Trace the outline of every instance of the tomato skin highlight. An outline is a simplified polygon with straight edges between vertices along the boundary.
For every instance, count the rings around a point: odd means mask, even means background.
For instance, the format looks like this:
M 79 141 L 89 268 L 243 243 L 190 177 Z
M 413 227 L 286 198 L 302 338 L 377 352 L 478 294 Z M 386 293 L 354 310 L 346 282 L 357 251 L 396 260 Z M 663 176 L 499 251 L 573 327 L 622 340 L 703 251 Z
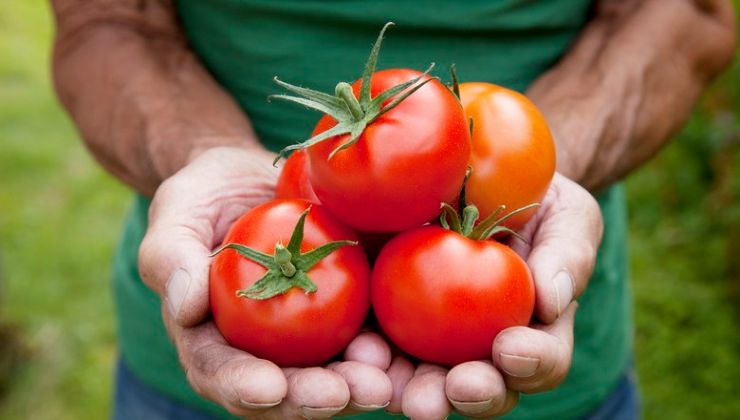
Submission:
M 307 294 L 295 286 L 285 293 L 265 300 L 256 300 L 236 296 L 236 291 L 248 288 L 267 272 L 264 267 L 241 256 L 232 249 L 226 249 L 214 257 L 210 271 L 209 289 L 211 310 L 217 327 L 229 344 L 261 358 L 266 358 L 281 366 L 305 367 L 321 365 L 343 350 L 358 333 L 369 310 L 369 265 L 366 257 L 360 246 L 345 246 L 329 255 L 307 272 L 317 287 L 316 293 Z M 223 243 L 239 243 L 272 255 L 277 242 L 288 244 L 293 229 L 302 212 L 312 204 L 304 200 L 273 200 L 249 211 L 234 223 Z M 323 207 L 314 204 L 306 219 L 301 252 L 306 252 L 328 242 L 339 240 L 357 240 L 355 233 L 338 222 Z
M 405 352 L 428 362 L 452 366 L 466 361 L 490 359 L 493 340 L 499 332 L 508 327 L 528 325 L 533 312 L 535 299 L 533 279 L 527 265 L 514 251 L 502 244 L 490 240 L 476 241 L 437 226 L 426 226 L 399 234 L 383 248 L 373 268 L 371 288 L 372 304 L 379 324 L 388 337 Z
M 421 225 L 438 216 L 441 201 L 453 201 L 459 193 L 470 156 L 470 139 L 467 121 L 461 107 L 448 89 L 437 80 L 432 80 L 395 107 L 367 126 L 357 143 L 329 158 L 330 153 L 348 139 L 348 135 L 337 136 L 307 148 L 310 182 L 318 198 L 338 219 L 357 230 L 372 232 L 394 232 Z M 390 69 L 377 72 L 372 76 L 371 89 L 372 98 L 388 88 L 419 76 L 421 72 L 405 69 Z M 313 136 L 335 126 L 336 121 L 325 115 L 314 128 Z M 353 83 L 354 96 L 359 95 L 360 81 Z
M 308 177 L 307 170 L 308 159 L 305 150 L 296 150 L 286 160 L 276 185 L 275 198 L 297 198 L 304 199 L 316 204 L 321 204 L 315 193 Z
M 466 185 L 466 195 L 469 202 L 476 204 L 483 219 L 502 205 L 506 206 L 505 213 L 542 200 L 554 175 L 556 164 L 556 151 L 553 138 L 543 115 L 527 97 L 515 91 L 492 84 L 480 82 L 469 82 L 460 84 L 460 96 L 466 115 L 473 120 L 472 147 L 470 163 L 473 169 Z M 535 213 L 533 209 L 514 216 L 503 225 L 514 230 L 520 229 Z

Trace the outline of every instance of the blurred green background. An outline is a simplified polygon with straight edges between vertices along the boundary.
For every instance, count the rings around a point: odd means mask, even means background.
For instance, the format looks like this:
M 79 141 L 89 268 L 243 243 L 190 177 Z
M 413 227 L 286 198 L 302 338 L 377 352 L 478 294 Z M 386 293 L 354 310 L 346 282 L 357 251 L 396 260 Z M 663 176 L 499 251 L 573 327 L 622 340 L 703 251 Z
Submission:
M 53 97 L 48 64 L 53 25 L 45 1 L 3 0 L 0 4 L 0 419 L 71 419 L 107 417 L 116 351 L 109 287 L 109 264 L 130 194 L 93 162 Z M 736 62 L 712 87 L 679 137 L 658 157 L 628 179 L 633 287 L 636 303 L 637 364 L 647 418 L 710 419 L 740 418 L 740 336 L 737 325 L 740 318 L 740 111 L 740 63 Z

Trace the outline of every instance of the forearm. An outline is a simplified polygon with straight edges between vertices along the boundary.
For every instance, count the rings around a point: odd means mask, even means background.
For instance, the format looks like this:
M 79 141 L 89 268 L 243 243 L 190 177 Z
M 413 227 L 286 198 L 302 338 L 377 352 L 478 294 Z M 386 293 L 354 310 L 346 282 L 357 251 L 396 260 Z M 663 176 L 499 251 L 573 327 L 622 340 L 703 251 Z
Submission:
M 596 3 L 595 15 L 572 48 L 558 64 L 534 83 L 527 93 L 543 111 L 553 131 L 558 147 L 558 170 L 592 190 L 599 189 L 620 178 L 655 154 L 685 122 L 703 89 L 732 59 L 735 41 L 734 16 L 730 0 L 601 0 Z
M 187 47 L 186 42 L 177 22 L 173 3 L 166 1 L 116 1 L 55 0 L 53 4 L 57 23 L 57 29 L 53 59 L 54 79 L 59 98 L 70 114 L 88 147 L 99 161 L 113 174 L 143 193 L 151 195 L 160 183 L 203 150 L 216 146 L 259 147 L 256 137 L 247 119 L 230 96 L 216 83 Z

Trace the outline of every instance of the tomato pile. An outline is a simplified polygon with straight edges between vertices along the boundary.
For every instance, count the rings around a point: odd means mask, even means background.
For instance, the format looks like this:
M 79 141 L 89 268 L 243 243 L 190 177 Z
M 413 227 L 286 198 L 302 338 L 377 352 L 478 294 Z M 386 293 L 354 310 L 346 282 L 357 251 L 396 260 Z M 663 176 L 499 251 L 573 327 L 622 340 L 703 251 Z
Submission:
M 210 302 L 215 323 L 229 344 L 284 366 L 309 366 L 322 364 L 341 352 L 359 331 L 371 309 L 383 333 L 404 352 L 423 360 L 445 365 L 490 358 L 492 341 L 502 329 L 530 323 L 535 297 L 533 278 L 525 262 L 509 247 L 495 240 L 523 227 L 546 192 L 555 170 L 555 147 L 544 118 L 526 96 L 489 83 L 464 83 L 451 89 L 426 73 L 402 68 L 374 71 L 386 24 L 373 47 L 361 79 L 352 84 L 339 82 L 333 95 L 274 81 L 297 96 L 277 95 L 272 96 L 324 112 L 308 141 L 285 148 L 277 159 L 289 154 L 276 187 L 276 199 L 252 209 L 235 222 L 213 259 L 210 276 Z

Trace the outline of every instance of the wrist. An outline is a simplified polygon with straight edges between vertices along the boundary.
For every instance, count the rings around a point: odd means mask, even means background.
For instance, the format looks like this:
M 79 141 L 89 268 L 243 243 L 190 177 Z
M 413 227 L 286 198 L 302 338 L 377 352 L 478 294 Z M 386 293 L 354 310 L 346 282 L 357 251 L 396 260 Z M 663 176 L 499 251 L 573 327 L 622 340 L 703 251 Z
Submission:
M 614 175 L 621 172 L 621 168 L 627 158 L 624 148 L 629 146 L 631 137 L 634 133 L 635 119 L 644 94 L 639 87 L 644 86 L 644 72 L 638 69 L 620 73 L 619 77 L 606 78 L 601 75 L 585 75 L 565 74 L 555 69 L 533 84 L 527 94 L 544 114 L 556 143 L 557 157 L 557 171 L 589 190 L 601 189 L 615 180 Z

